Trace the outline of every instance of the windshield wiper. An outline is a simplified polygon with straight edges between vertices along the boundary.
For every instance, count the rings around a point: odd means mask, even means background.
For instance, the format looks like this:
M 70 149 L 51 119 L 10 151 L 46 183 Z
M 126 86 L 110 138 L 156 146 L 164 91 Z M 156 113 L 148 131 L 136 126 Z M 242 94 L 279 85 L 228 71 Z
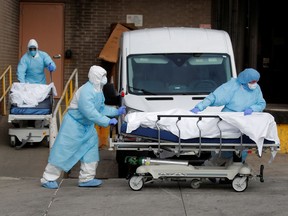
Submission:
M 142 92 L 143 94 L 150 95 L 156 95 L 156 93 L 151 92 L 144 89 L 141 89 L 130 86 L 127 86 L 130 88 L 134 90 Z

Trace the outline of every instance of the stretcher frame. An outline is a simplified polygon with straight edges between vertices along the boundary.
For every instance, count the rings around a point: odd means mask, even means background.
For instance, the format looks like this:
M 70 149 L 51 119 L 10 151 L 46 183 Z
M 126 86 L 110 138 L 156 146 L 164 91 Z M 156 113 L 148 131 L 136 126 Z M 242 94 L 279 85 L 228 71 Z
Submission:
M 183 155 L 195 155 L 200 156 L 202 152 L 206 151 L 209 152 L 214 151 L 220 155 L 224 151 L 234 151 L 240 159 L 244 149 L 255 149 L 259 157 L 263 154 L 258 152 L 256 143 L 251 140 L 245 143 L 243 138 L 244 134 L 241 134 L 240 139 L 240 143 L 226 142 L 226 139 L 222 138 L 222 133 L 218 124 L 223 120 L 217 115 L 157 115 L 157 119 L 156 124 L 158 136 L 157 139 L 143 136 L 139 136 L 132 133 L 128 134 L 124 132 L 120 133 L 117 138 L 113 140 L 111 131 L 110 136 L 110 149 L 114 148 L 118 150 L 130 150 L 145 151 L 143 150 L 153 151 L 158 158 L 165 158 L 173 155 L 174 154 L 178 156 Z M 195 166 L 189 163 L 188 161 L 183 163 L 176 160 L 174 161 L 162 159 L 162 161 L 157 161 L 151 164 L 152 159 L 146 158 L 142 164 L 138 166 L 135 172 L 128 176 L 128 184 L 131 189 L 135 191 L 141 190 L 145 184 L 151 183 L 155 181 L 176 180 L 180 180 L 191 181 L 191 187 L 195 189 L 199 188 L 201 183 L 206 179 L 213 178 L 224 178 L 229 181 L 235 192 L 242 192 L 246 190 L 248 186 L 248 180 L 253 178 L 260 177 L 260 182 L 264 182 L 264 165 L 260 165 L 259 175 L 244 161 L 233 162 L 224 166 Z M 162 118 L 171 118 L 177 118 L 176 125 L 183 118 L 198 118 L 197 125 L 199 133 L 198 143 L 187 142 L 180 139 L 180 134 L 181 132 L 178 126 L 177 127 L 179 132 L 178 137 L 178 142 L 173 142 L 162 139 L 160 127 L 157 123 Z M 212 138 L 211 140 L 218 140 L 218 142 L 205 143 L 201 133 L 201 130 L 198 124 L 203 118 L 218 118 L 218 120 L 217 126 L 220 132 L 220 137 L 217 139 Z M 271 151 L 278 151 L 279 147 L 277 143 L 265 140 L 262 150 L 263 152 L 270 148 Z M 131 137 L 136 139 L 135 141 L 131 141 Z
M 49 109 L 52 111 L 47 114 L 15 114 L 11 113 L 11 104 L 9 101 L 9 108 L 8 123 L 12 123 L 17 122 L 20 126 L 19 128 L 9 128 L 8 135 L 9 133 L 10 139 L 10 146 L 13 147 L 18 150 L 25 146 L 28 143 L 37 143 L 42 142 L 45 138 L 48 144 L 49 143 L 50 127 L 50 121 L 52 118 L 54 100 L 53 95 L 52 88 L 51 91 L 48 96 L 50 103 L 51 107 Z M 44 127 L 37 128 L 32 126 L 22 126 L 21 127 L 21 122 L 26 121 L 38 121 L 36 120 L 46 121 L 48 125 Z M 18 145 L 18 140 L 20 143 L 20 145 Z
M 128 182 L 129 187 L 134 191 L 138 191 L 142 189 L 145 184 L 147 184 L 158 181 L 190 181 L 190 184 L 193 189 L 198 189 L 202 183 L 209 179 L 213 178 L 214 179 L 218 178 L 225 179 L 232 187 L 236 192 L 242 192 L 247 189 L 249 180 L 258 177 L 260 178 L 260 182 L 264 182 L 264 165 L 260 165 L 260 171 L 258 175 L 247 163 L 237 162 L 233 162 L 226 166 L 195 166 L 188 163 L 184 164 L 183 162 L 179 163 L 174 160 L 175 164 L 171 164 L 172 161 L 167 160 L 167 164 L 164 164 L 165 160 L 151 164 L 150 163 L 154 159 L 147 158 L 143 160 L 150 161 L 138 167 L 137 167 L 136 171 L 129 177 Z
M 126 133 L 122 131 L 117 135 L 115 139 L 112 138 L 112 133 L 110 133 L 110 150 L 114 149 L 119 150 L 153 151 L 155 155 L 157 155 L 161 158 L 165 158 L 166 153 L 170 156 L 172 151 L 176 156 L 185 155 L 196 155 L 200 156 L 202 152 L 208 152 L 215 151 L 216 153 L 220 153 L 224 151 L 232 151 L 241 156 L 242 150 L 247 149 L 254 149 L 258 154 L 258 156 L 262 156 L 260 152 L 258 152 L 257 146 L 254 141 L 250 140 L 250 138 L 247 142 L 247 137 L 243 134 L 237 139 L 226 139 L 222 138 L 222 134 L 221 130 L 219 126 L 218 127 L 220 134 L 220 138 L 206 138 L 202 137 L 201 129 L 198 124 L 202 119 L 207 118 L 215 118 L 219 119 L 218 124 L 222 121 L 221 117 L 217 115 L 157 115 L 156 128 L 157 126 L 157 137 L 149 137 L 142 135 L 131 133 Z M 183 118 L 198 118 L 197 125 L 199 132 L 199 137 L 195 139 L 191 142 L 179 138 L 181 132 L 178 126 L 177 126 L 179 134 L 177 142 L 169 140 L 164 139 L 161 137 L 161 133 L 167 133 L 161 130 L 157 123 L 162 118 L 178 118 L 176 125 Z M 263 151 L 265 151 L 269 148 L 274 151 L 278 151 L 280 145 L 274 142 L 265 140 L 263 147 Z M 154 130 L 152 129 L 144 128 L 144 130 Z M 238 144 L 234 142 L 238 140 Z M 208 143 L 203 141 L 210 141 Z

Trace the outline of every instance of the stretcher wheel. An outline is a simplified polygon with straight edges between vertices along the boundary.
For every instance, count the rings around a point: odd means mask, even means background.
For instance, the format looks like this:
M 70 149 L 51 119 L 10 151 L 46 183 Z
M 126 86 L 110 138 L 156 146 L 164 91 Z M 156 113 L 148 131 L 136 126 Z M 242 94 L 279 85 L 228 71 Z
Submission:
M 235 191 L 238 192 L 242 192 L 246 190 L 248 186 L 248 178 L 246 177 L 235 177 L 232 182 L 232 186 Z
M 138 191 L 142 189 L 144 185 L 144 180 L 142 176 L 137 176 L 135 175 L 131 177 L 128 182 L 130 188 L 135 191 Z
M 192 179 L 191 182 L 191 187 L 194 189 L 198 189 L 200 186 L 201 181 L 198 179 Z

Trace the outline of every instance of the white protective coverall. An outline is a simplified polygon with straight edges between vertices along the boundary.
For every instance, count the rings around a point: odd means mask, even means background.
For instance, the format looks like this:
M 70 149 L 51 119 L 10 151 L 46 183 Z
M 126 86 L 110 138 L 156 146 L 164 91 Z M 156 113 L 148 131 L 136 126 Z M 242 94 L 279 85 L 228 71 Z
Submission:
M 42 185 L 47 182 L 56 181 L 60 176 L 62 170 L 66 172 L 70 170 L 79 160 L 81 161 L 79 177 L 79 184 L 91 181 L 95 176 L 99 159 L 98 136 L 95 128 L 95 124 L 106 128 L 110 122 L 110 118 L 119 115 L 119 111 L 114 107 L 105 105 L 104 103 L 105 99 L 102 91 L 103 85 L 100 81 L 104 79 L 107 83 L 106 70 L 99 66 L 91 66 L 88 76 L 90 80 L 79 88 L 73 98 L 68 110 L 63 119 L 60 129 L 50 153 L 47 166 L 46 167 L 41 180 Z

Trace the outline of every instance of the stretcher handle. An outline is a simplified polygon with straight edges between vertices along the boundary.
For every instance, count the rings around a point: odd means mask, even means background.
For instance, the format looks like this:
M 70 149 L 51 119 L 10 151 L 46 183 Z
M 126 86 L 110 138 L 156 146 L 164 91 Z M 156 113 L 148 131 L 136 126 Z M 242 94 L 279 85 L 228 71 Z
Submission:
M 50 72 L 50 83 L 54 82 L 52 80 L 52 72 Z
M 159 120 L 164 117 L 169 118 L 175 118 L 175 117 L 179 119 L 177 120 L 181 120 L 181 118 L 200 118 L 198 119 L 202 120 L 202 118 L 218 118 L 222 120 L 220 117 L 221 116 L 215 115 L 200 115 L 196 114 L 198 115 L 157 115 L 157 119 Z
M 112 138 L 113 128 L 114 130 L 114 125 L 110 125 L 110 128 L 109 137 Z
M 118 123 L 115 125 L 110 125 L 110 128 L 109 137 L 112 138 L 113 132 L 114 127 L 116 127 L 116 134 L 118 134 Z

